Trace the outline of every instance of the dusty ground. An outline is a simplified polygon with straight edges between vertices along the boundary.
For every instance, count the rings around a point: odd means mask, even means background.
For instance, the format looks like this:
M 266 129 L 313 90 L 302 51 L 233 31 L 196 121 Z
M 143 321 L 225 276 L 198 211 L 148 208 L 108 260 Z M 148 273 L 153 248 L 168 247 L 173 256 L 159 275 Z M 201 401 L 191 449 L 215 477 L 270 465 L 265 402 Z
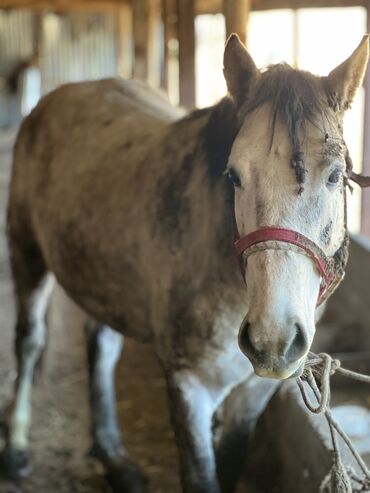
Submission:
M 89 430 L 89 420 L 84 339 L 82 331 L 76 322 L 77 310 L 70 307 L 68 317 L 70 325 L 53 324 L 43 374 L 34 391 L 34 423 L 31 434 L 33 470 L 29 478 L 16 485 L 0 480 L 0 493 L 91 493 L 108 491 L 102 476 L 103 472 L 96 462 L 85 455 L 90 447 Z M 123 360 L 117 373 L 118 393 L 118 412 L 128 448 L 150 478 L 153 493 L 178 492 L 176 453 L 168 420 L 163 382 L 156 362 L 149 348 L 128 342 Z M 10 353 L 11 341 L 11 329 L 3 327 L 5 335 L 1 349 L 0 381 L 4 384 L 1 389 L 1 402 L 7 402 L 14 377 L 13 360 Z
M 86 455 L 90 445 L 88 401 L 84 335 L 81 329 L 83 314 L 63 297 L 59 291 L 53 299 L 64 306 L 61 317 L 60 308 L 53 317 L 43 372 L 33 394 L 33 412 L 34 420 L 31 434 L 32 456 L 32 471 L 29 477 L 16 484 L 0 478 L 0 493 L 103 493 L 108 492 L 100 466 Z M 163 381 L 159 367 L 150 348 L 127 340 L 122 360 L 117 373 L 118 395 L 118 412 L 127 448 L 149 477 L 152 493 L 180 493 L 176 451 L 169 422 Z M 0 318 L 1 322 L 0 371 L 0 409 L 9 401 L 15 376 L 12 346 L 14 311 L 4 230 L 4 220 L 9 172 L 11 139 L 6 143 L 0 143 Z

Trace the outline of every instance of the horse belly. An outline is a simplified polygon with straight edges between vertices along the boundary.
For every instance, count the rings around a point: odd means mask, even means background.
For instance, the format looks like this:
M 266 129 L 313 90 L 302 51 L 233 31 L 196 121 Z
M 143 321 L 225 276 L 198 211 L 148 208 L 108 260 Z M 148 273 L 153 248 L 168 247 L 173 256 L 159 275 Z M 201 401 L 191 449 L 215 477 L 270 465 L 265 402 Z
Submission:
M 53 192 L 52 196 L 41 196 L 32 203 L 34 228 L 46 263 L 68 295 L 89 314 L 98 320 L 128 335 L 144 341 L 151 339 L 151 328 L 149 306 L 150 295 L 147 280 L 144 274 L 138 246 L 139 241 L 138 234 L 133 226 L 135 223 L 128 206 L 122 200 L 120 208 L 115 206 L 111 196 L 94 200 L 93 193 L 90 193 L 90 200 L 86 198 L 86 190 L 81 195 L 68 195 L 69 187 L 58 190 L 50 187 Z
M 148 304 L 148 298 L 143 281 L 139 272 L 132 267 L 131 262 L 121 259 L 117 262 L 110 258 L 92 258 L 87 254 L 84 259 L 78 252 L 72 250 L 69 245 L 64 243 L 63 248 L 59 248 L 48 260 L 49 267 L 55 274 L 59 283 L 71 298 L 91 316 L 101 322 L 119 331 L 123 334 L 144 342 L 152 340 L 152 334 Z

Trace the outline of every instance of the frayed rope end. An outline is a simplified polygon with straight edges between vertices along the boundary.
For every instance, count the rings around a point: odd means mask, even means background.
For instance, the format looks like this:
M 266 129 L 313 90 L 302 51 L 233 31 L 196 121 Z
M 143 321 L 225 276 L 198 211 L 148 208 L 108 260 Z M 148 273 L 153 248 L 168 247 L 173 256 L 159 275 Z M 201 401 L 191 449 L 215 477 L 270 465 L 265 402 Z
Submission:
M 352 493 L 352 487 L 351 480 L 347 472 L 345 466 L 341 462 L 335 461 L 331 469 L 327 475 L 323 480 L 320 487 L 320 493 Z

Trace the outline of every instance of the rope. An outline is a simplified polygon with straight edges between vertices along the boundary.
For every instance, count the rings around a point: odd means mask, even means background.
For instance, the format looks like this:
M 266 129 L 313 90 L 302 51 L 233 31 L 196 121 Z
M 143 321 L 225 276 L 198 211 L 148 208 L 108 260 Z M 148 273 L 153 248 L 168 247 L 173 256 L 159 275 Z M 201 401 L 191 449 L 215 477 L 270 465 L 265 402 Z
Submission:
M 297 383 L 301 393 L 304 402 L 309 411 L 316 414 L 323 413 L 325 417 L 329 427 L 332 445 L 332 466 L 329 472 L 322 482 L 320 488 L 320 493 L 361 493 L 370 491 L 370 472 L 360 455 L 354 448 L 349 437 L 339 426 L 333 418 L 329 407 L 331 394 L 330 387 L 330 377 L 336 373 L 341 376 L 365 383 L 370 383 L 370 376 L 358 373 L 341 367 L 341 363 L 338 359 L 334 359 L 329 355 L 325 353 L 315 354 L 310 352 L 307 358 L 304 371 L 302 376 L 297 378 Z M 344 442 L 362 473 L 362 478 L 352 469 L 342 463 L 338 439 L 339 435 Z M 305 384 L 310 387 L 318 404 L 313 404 L 307 394 L 305 388 Z

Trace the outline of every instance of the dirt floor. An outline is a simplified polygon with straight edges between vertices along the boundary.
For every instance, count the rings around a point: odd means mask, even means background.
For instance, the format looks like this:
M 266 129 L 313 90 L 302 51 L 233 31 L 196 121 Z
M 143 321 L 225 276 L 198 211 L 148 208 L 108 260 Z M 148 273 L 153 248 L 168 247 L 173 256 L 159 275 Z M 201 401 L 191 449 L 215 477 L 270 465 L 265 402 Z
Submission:
M 57 292 L 52 300 L 64 308 L 54 312 L 42 375 L 33 392 L 33 425 L 31 433 L 32 459 L 32 470 L 28 478 L 16 483 L 0 479 L 0 493 L 103 493 L 109 491 L 103 477 L 103 471 L 97 462 L 87 456 L 90 445 L 86 363 L 84 335 L 81 329 L 84 315 L 64 297 L 63 293 Z M 164 384 L 160 369 L 150 347 L 127 340 L 124 350 L 124 356 L 117 372 L 118 398 L 118 411 L 126 445 L 132 456 L 141 466 L 149 478 L 152 493 L 180 493 L 176 451 L 168 416 Z M 0 409 L 9 401 L 15 376 L 12 346 L 14 311 L 5 237 L 4 224 L 10 161 L 11 138 L 0 144 L 0 315 L 1 325 L 0 368 Z

